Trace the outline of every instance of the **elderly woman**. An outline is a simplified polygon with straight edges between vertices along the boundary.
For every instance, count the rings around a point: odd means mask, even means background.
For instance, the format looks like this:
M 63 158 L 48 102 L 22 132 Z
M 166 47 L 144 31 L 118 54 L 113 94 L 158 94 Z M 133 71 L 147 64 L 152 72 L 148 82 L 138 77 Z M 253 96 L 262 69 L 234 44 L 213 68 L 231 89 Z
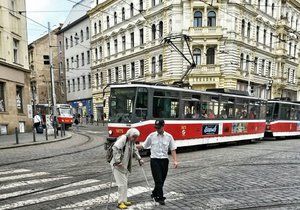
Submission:
M 127 190 L 128 176 L 130 172 L 131 174 L 132 158 L 134 157 L 138 160 L 140 165 L 142 165 L 143 161 L 140 156 L 135 144 L 135 142 L 141 133 L 135 128 L 130 128 L 126 134 L 119 137 L 113 146 L 113 157 L 110 163 L 111 164 L 115 180 L 118 187 L 118 191 L 119 195 L 118 200 L 118 208 L 125 209 L 133 203 L 127 201 Z

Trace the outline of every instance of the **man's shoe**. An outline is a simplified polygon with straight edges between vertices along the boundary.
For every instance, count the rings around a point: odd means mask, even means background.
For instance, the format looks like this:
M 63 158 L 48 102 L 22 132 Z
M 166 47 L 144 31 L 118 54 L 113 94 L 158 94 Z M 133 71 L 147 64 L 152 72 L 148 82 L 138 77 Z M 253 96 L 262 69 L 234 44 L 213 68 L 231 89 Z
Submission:
M 127 206 L 131 206 L 133 202 L 129 201 L 123 203 Z
M 164 200 L 160 200 L 157 202 L 161 205 L 165 205 L 165 201 Z
M 159 202 L 157 201 L 159 200 L 157 196 L 156 198 L 152 193 L 151 195 L 151 198 L 155 200 L 155 202 Z
M 127 209 L 127 207 L 124 202 L 120 203 L 118 205 L 119 210 L 120 209 Z

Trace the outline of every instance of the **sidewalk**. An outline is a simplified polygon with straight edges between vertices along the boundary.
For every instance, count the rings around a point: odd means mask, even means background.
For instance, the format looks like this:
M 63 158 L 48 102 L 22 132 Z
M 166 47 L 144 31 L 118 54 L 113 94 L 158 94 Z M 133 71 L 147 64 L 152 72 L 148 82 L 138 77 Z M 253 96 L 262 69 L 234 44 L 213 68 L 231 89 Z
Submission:
M 72 137 L 71 132 L 66 131 L 66 135 L 62 137 L 60 132 L 59 130 L 59 134 L 56 139 L 54 139 L 54 135 L 48 135 L 48 140 L 46 140 L 45 132 L 44 134 L 36 134 L 36 142 L 33 142 L 33 134 L 31 133 L 19 133 L 18 137 L 19 141 L 19 144 L 16 144 L 16 138 L 15 134 L 11 135 L 0 135 L 0 150 L 2 149 L 6 149 L 20 147 L 27 146 L 50 143 L 59 141 L 71 138 Z

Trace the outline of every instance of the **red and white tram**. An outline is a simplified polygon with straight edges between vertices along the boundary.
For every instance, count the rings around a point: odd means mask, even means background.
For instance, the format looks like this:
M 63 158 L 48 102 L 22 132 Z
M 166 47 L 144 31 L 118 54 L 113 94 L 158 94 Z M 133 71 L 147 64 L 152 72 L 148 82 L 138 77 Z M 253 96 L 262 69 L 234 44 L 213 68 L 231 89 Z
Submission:
M 292 102 L 275 100 L 269 100 L 267 104 L 267 108 L 266 117 L 267 121 L 266 132 L 266 136 L 269 137 L 276 137 L 295 136 L 300 135 L 300 104 Z
M 119 136 L 125 133 L 131 126 L 136 128 L 142 133 L 137 141 L 144 142 L 149 133 L 155 131 L 154 124 L 156 119 L 165 119 L 165 130 L 172 134 L 178 146 L 180 147 L 205 144 L 219 143 L 233 141 L 259 139 L 264 137 L 266 122 L 265 118 L 266 102 L 265 100 L 243 95 L 204 91 L 197 91 L 193 90 L 167 86 L 160 86 L 144 84 L 128 84 L 124 85 L 110 85 L 109 116 L 108 130 L 109 134 L 108 141 L 113 141 Z

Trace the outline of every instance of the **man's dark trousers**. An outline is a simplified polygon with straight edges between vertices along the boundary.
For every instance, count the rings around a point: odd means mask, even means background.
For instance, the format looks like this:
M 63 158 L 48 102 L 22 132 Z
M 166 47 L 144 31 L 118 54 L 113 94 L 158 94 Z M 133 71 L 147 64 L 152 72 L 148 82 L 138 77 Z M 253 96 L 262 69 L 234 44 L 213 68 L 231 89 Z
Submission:
M 163 188 L 166 177 L 167 177 L 169 160 L 167 158 L 163 159 L 151 158 L 150 164 L 153 178 L 155 183 L 155 187 L 153 191 L 152 192 L 152 196 L 156 199 L 154 200 L 158 201 L 166 199 L 163 197 Z

